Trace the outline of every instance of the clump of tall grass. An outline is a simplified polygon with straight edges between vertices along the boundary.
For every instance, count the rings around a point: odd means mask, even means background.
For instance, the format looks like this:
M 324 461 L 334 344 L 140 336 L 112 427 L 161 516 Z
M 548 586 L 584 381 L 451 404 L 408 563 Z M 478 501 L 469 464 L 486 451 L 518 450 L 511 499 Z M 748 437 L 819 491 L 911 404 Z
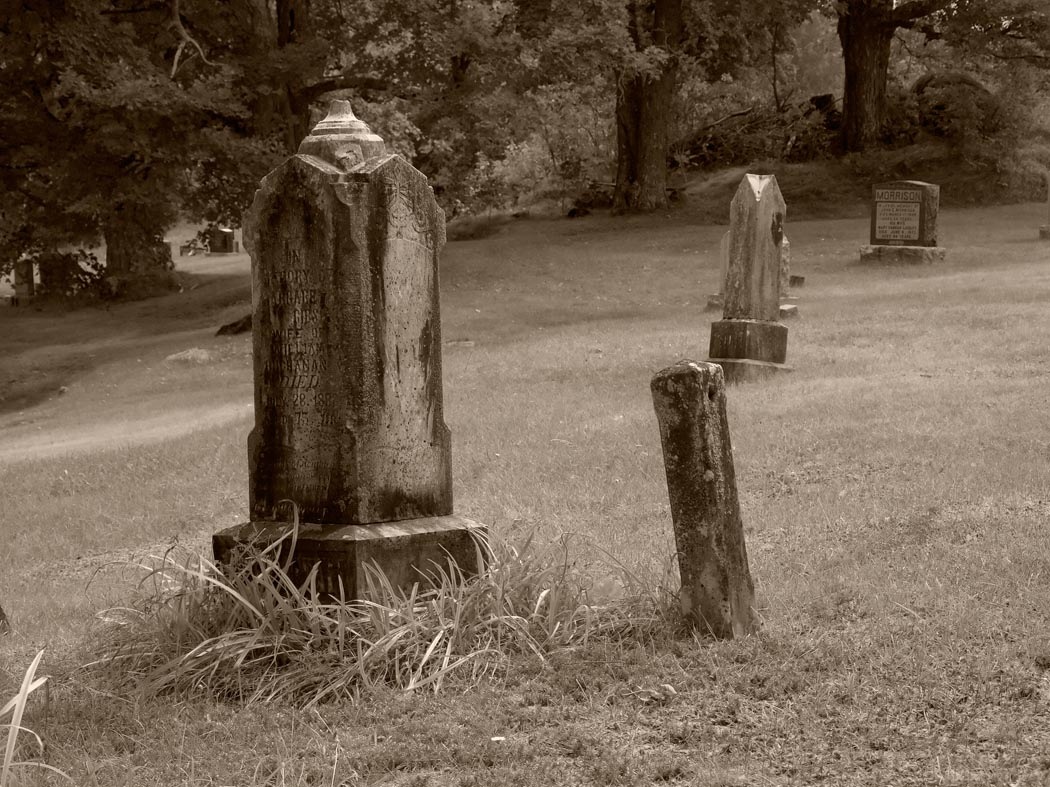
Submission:
M 375 566 L 366 567 L 366 592 L 364 600 L 331 599 L 316 591 L 316 566 L 298 585 L 289 574 L 291 552 L 281 559 L 281 542 L 248 553 L 233 566 L 218 566 L 200 554 L 177 560 L 170 552 L 149 566 L 143 595 L 132 609 L 110 610 L 100 634 L 103 657 L 87 667 L 143 696 L 204 694 L 228 701 L 250 703 L 283 700 L 306 706 L 337 698 L 354 697 L 362 688 L 378 686 L 439 690 L 452 675 L 473 682 L 503 670 L 516 654 L 545 659 L 552 651 L 580 646 L 598 638 L 647 638 L 675 615 L 666 594 L 638 588 L 637 578 L 623 570 L 626 594 L 607 604 L 590 597 L 591 576 L 570 559 L 568 537 L 541 547 L 530 538 L 518 547 L 492 536 L 475 542 L 486 568 L 477 576 L 465 578 L 453 562 L 433 566 L 426 579 L 406 593 L 395 589 Z M 294 551 L 295 529 L 287 536 Z
M 10 715 L 10 722 L 0 725 L 0 730 L 7 729 L 7 736 L 0 765 L 0 787 L 12 787 L 19 783 L 15 778 L 15 769 L 25 767 L 35 767 L 45 769 L 67 778 L 63 772 L 50 765 L 35 761 L 15 761 L 19 750 L 18 741 L 20 734 L 24 733 L 32 738 L 41 754 L 44 749 L 43 743 L 38 734 L 21 725 L 30 694 L 45 685 L 48 679 L 44 677 L 35 677 L 44 653 L 41 649 L 31 663 L 24 676 L 19 690 L 13 698 L 0 708 L 0 721 Z

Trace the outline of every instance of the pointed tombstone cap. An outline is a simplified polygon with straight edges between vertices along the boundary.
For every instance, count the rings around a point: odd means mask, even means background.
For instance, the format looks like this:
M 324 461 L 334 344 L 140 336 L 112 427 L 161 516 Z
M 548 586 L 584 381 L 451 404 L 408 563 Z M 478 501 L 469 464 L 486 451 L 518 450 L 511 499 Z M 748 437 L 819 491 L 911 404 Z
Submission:
M 327 116 L 317 124 L 308 136 L 303 139 L 298 150 L 299 154 L 316 156 L 342 169 L 348 169 L 359 162 L 386 154 L 385 144 L 382 138 L 372 132 L 368 125 L 354 115 L 349 101 L 333 100 Z

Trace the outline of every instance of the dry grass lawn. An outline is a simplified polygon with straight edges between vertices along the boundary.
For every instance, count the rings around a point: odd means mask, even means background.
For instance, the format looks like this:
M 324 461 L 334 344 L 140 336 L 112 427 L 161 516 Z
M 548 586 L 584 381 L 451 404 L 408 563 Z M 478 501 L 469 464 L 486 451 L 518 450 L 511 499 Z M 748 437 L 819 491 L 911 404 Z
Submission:
M 864 219 L 788 222 L 795 271 L 807 276 L 788 341 L 789 376 L 729 391 L 729 413 L 748 548 L 764 628 L 758 635 L 728 644 L 674 638 L 596 645 L 558 654 L 547 663 L 522 659 L 498 679 L 432 694 L 382 691 L 306 713 L 289 706 L 232 707 L 197 698 L 139 703 L 104 693 L 81 670 L 100 609 L 130 603 L 135 578 L 122 561 L 175 543 L 206 550 L 210 533 L 246 515 L 246 438 L 251 397 L 249 338 L 213 338 L 214 328 L 246 309 L 247 273 L 242 259 L 196 279 L 193 290 L 149 302 L 69 313 L 0 311 L 0 599 L 15 629 L 0 641 L 0 704 L 12 694 L 37 649 L 48 648 L 43 670 L 54 677 L 48 702 L 34 694 L 25 722 L 46 739 L 45 760 L 85 785 L 759 785 L 1047 785 L 1050 774 L 1050 244 L 1036 240 L 1040 205 L 944 212 L 941 233 L 948 263 L 928 268 L 866 269 L 853 263 L 868 231 Z M 447 246 L 442 273 L 446 415 L 453 434 L 456 512 L 487 523 L 511 540 L 575 533 L 576 560 L 594 573 L 597 593 L 615 596 L 605 563 L 612 557 L 641 575 L 664 578 L 674 551 L 658 435 L 648 390 L 651 374 L 681 358 L 704 359 L 712 313 L 702 311 L 708 293 L 716 291 L 719 226 L 694 225 L 685 211 L 670 217 L 515 222 L 489 238 Z M 203 364 L 176 364 L 163 359 L 193 346 L 212 353 Z

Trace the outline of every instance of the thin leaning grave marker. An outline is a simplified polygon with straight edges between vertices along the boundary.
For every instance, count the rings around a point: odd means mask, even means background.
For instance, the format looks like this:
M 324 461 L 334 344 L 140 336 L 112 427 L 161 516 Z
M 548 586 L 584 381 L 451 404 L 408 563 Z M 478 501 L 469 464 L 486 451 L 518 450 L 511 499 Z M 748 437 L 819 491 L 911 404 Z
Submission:
M 695 627 L 718 638 L 732 638 L 746 635 L 758 627 L 753 613 L 754 589 L 749 569 L 737 492 L 726 406 L 725 386 L 722 368 L 716 364 L 682 361 L 656 374 L 651 381 L 651 391 L 659 427 L 682 586 L 680 598 L 683 612 Z

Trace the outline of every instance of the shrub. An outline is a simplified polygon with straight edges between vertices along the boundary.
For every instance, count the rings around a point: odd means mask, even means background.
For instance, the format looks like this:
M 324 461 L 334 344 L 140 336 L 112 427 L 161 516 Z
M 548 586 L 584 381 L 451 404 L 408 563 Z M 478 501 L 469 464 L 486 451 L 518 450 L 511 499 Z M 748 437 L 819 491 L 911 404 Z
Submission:
M 80 248 L 72 251 L 62 252 L 53 251 L 39 254 L 32 258 L 40 273 L 41 288 L 45 296 L 58 297 L 67 297 L 97 293 L 105 274 L 105 268 L 95 255 Z

